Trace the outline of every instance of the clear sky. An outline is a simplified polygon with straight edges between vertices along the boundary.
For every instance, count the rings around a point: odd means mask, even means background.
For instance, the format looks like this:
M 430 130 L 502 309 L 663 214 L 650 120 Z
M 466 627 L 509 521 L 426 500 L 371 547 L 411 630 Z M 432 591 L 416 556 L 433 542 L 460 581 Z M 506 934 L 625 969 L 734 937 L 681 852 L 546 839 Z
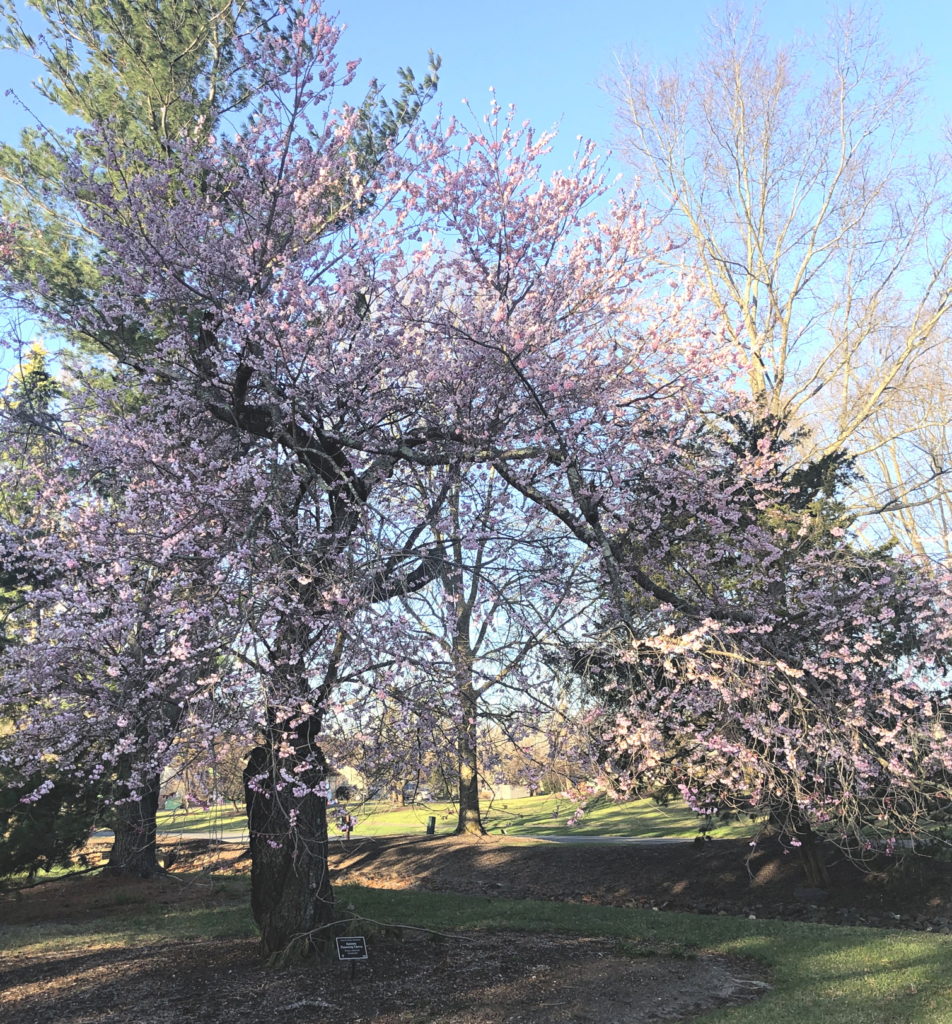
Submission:
M 342 42 L 342 58 L 362 57 L 361 80 L 375 76 L 383 82 L 395 82 L 395 68 L 407 64 L 422 74 L 429 48 L 443 56 L 439 98 L 447 112 L 459 112 L 461 98 L 468 98 L 477 112 L 485 110 L 490 85 L 502 104 L 516 103 L 520 116 L 545 129 L 559 123 L 563 137 L 555 157 L 566 163 L 578 134 L 607 145 L 612 131 L 612 103 L 599 87 L 599 81 L 612 72 L 614 55 L 632 47 L 650 59 L 691 61 L 711 13 L 722 9 L 720 3 L 695 0 L 483 0 L 467 3 L 451 0 L 333 0 L 326 5 L 348 26 Z M 952 28 L 952 4 L 946 0 L 887 0 L 878 6 L 884 35 L 899 60 L 920 51 L 930 63 L 925 82 L 926 114 L 938 138 L 944 110 L 952 111 L 952 69 L 948 57 Z M 834 5 L 822 0 L 767 0 L 762 4 L 741 0 L 742 10 L 760 6 L 767 36 L 786 42 L 799 33 L 814 35 L 827 33 L 827 18 Z M 0 58 L 0 91 L 12 88 L 26 100 L 30 95 L 29 81 L 36 73 L 33 63 L 4 53 Z M 27 117 L 6 97 L 0 135 L 7 139 Z
M 598 85 L 612 70 L 616 54 L 633 48 L 651 61 L 689 61 L 701 42 L 711 14 L 723 10 L 721 3 L 696 0 L 485 0 L 475 3 L 455 3 L 451 0 L 409 0 L 399 3 L 376 0 L 340 0 L 341 20 L 349 26 L 343 41 L 343 52 L 364 58 L 363 71 L 384 81 L 393 80 L 392 69 L 403 64 L 424 69 L 428 47 L 443 57 L 439 98 L 448 112 L 457 112 L 461 98 L 467 97 L 478 112 L 483 111 L 489 86 L 494 86 L 500 103 L 515 103 L 521 115 L 542 129 L 559 122 L 565 139 L 559 150 L 567 158 L 579 133 L 602 144 L 611 141 L 613 104 Z M 889 0 L 871 10 L 878 11 L 884 36 L 899 61 L 920 51 L 929 63 L 924 84 L 927 116 L 939 136 L 945 111 L 952 113 L 952 68 L 948 57 L 952 39 L 952 4 L 947 0 Z M 742 0 L 740 9 L 761 9 L 766 35 L 779 41 L 790 41 L 799 33 L 814 36 L 828 33 L 828 17 L 836 5 L 820 0 Z

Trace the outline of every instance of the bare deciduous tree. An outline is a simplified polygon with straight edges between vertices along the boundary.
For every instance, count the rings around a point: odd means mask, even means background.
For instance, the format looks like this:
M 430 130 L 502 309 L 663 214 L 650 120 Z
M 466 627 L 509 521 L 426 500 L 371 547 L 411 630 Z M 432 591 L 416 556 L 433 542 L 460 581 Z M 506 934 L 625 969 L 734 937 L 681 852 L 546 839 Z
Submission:
M 696 265 L 701 285 L 747 358 L 749 386 L 765 413 L 811 428 L 814 447 L 804 458 L 844 447 L 859 457 L 865 483 L 855 494 L 859 513 L 882 513 L 891 531 L 911 550 L 948 557 L 948 519 L 952 508 L 945 478 L 950 471 L 948 405 L 940 391 L 952 368 L 948 331 L 952 301 L 952 254 L 948 160 L 921 156 L 914 143 L 921 65 L 892 63 L 869 12 L 838 14 L 822 41 L 775 48 L 760 32 L 757 19 L 730 9 L 711 23 L 704 52 L 691 68 L 660 68 L 631 55 L 620 60 L 610 91 L 618 102 L 619 140 L 668 226 L 680 240 L 679 257 Z

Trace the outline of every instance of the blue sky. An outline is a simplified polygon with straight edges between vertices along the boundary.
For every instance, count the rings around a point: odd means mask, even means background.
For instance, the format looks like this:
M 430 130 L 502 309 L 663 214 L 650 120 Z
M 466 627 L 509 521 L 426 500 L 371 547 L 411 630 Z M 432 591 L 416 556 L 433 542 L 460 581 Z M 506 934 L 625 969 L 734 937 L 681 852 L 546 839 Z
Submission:
M 689 61 L 701 42 L 711 14 L 722 10 L 722 4 L 696 0 L 487 0 L 474 4 L 456 4 L 442 0 L 407 0 L 403 4 L 376 0 L 354 0 L 340 5 L 341 20 L 348 25 L 342 51 L 364 58 L 363 72 L 393 81 L 392 70 L 403 63 L 423 70 L 428 47 L 443 56 L 439 97 L 447 111 L 456 112 L 464 96 L 481 112 L 493 85 L 502 104 L 515 103 L 521 115 L 543 129 L 559 122 L 564 137 L 558 152 L 567 160 L 577 134 L 608 144 L 612 133 L 612 103 L 598 83 L 612 72 L 615 55 L 633 47 L 653 61 Z M 952 73 L 948 55 L 952 32 L 952 4 L 935 0 L 891 0 L 877 7 L 884 35 L 897 59 L 904 60 L 919 50 L 930 64 L 924 84 L 926 104 L 923 114 L 938 137 L 946 110 L 952 112 Z M 767 36 L 779 41 L 791 41 L 799 33 L 825 36 L 833 4 L 816 0 L 767 0 L 761 5 L 746 1 L 737 5 L 746 11 L 760 7 Z
M 502 104 L 515 103 L 520 115 L 543 129 L 560 123 L 563 138 L 554 156 L 557 163 L 567 162 L 578 134 L 608 145 L 612 130 L 612 105 L 598 82 L 611 73 L 615 54 L 633 46 L 654 61 L 689 60 L 701 41 L 709 16 L 722 6 L 702 0 L 487 0 L 467 4 L 441 0 L 342 0 L 327 5 L 348 27 L 342 42 L 342 57 L 362 57 L 361 80 L 376 76 L 383 82 L 395 82 L 395 68 L 406 64 L 423 73 L 428 48 L 443 56 L 439 98 L 447 112 L 459 112 L 461 98 L 468 98 L 477 112 L 485 110 L 491 85 Z M 952 4 L 933 0 L 888 0 L 878 7 L 884 34 L 898 60 L 920 50 L 930 63 L 925 82 L 927 129 L 939 138 L 944 110 L 952 110 L 952 72 L 947 55 L 952 33 Z M 765 30 L 775 40 L 789 40 L 798 32 L 814 35 L 827 32 L 827 18 L 834 5 L 818 0 L 768 0 L 760 5 L 744 0 L 742 10 L 760 6 Z M 12 89 L 29 101 L 31 80 L 37 73 L 33 62 L 6 54 L 0 60 L 0 90 Z M 27 117 L 6 97 L 0 135 L 7 139 Z
M 487 110 L 491 85 L 502 104 L 515 103 L 520 119 L 528 119 L 540 130 L 558 125 L 561 133 L 549 162 L 552 168 L 568 165 L 579 134 L 607 148 L 611 141 L 613 122 L 612 102 L 599 85 L 611 73 L 617 55 L 633 48 L 653 62 L 692 62 L 711 16 L 724 9 L 718 0 L 485 0 L 474 3 L 455 3 L 451 0 L 329 0 L 327 6 L 347 27 L 341 43 L 341 59 L 362 58 L 359 81 L 365 85 L 372 76 L 393 86 L 398 66 L 409 65 L 422 75 L 430 48 L 444 58 L 438 100 L 448 113 L 466 114 L 460 100 L 467 98 L 478 115 Z M 942 145 L 945 112 L 952 112 L 952 65 L 947 56 L 952 33 L 952 4 L 941 0 L 884 0 L 875 10 L 895 59 L 904 62 L 919 51 L 929 64 L 924 78 L 923 139 L 930 149 Z M 819 0 L 739 0 L 740 10 L 759 9 L 766 36 L 781 43 L 791 41 L 798 33 L 814 36 L 826 35 L 833 4 Z M 8 52 L 0 54 L 0 140 L 12 142 L 31 117 L 6 91 L 12 90 L 39 115 L 57 126 L 31 89 L 31 81 L 40 71 L 33 60 Z M 612 169 L 623 170 L 621 162 L 611 162 Z

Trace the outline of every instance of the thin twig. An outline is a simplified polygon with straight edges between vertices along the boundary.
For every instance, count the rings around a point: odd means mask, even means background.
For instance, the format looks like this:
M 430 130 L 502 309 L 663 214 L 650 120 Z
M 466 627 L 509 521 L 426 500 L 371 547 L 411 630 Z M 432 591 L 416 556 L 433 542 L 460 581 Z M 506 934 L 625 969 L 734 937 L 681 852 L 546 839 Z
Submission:
M 85 869 L 49 878 L 42 879 L 27 884 L 11 886 L 7 891 L 19 892 L 30 889 L 53 882 L 57 882 L 82 876 L 98 871 L 103 871 L 103 865 L 97 865 Z

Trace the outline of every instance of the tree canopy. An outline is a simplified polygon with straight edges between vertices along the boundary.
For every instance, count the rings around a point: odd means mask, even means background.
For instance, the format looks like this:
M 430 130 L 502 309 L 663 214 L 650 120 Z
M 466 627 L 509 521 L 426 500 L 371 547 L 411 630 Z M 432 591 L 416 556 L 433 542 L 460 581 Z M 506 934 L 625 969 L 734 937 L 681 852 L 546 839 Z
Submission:
M 614 192 L 591 145 L 566 170 L 546 177 L 541 168 L 550 140 L 493 103 L 483 123 L 417 119 L 381 144 L 367 173 L 366 110 L 334 102 L 357 68 L 338 57 L 340 29 L 317 5 L 290 11 L 286 28 L 260 22 L 238 60 L 255 60 L 254 111 L 238 132 L 183 132 L 165 146 L 140 145 L 107 119 L 82 131 L 64 156 L 63 197 L 96 244 L 96 286 L 73 303 L 54 280 L 27 280 L 18 262 L 36 228 L 18 222 L 6 260 L 8 290 L 29 313 L 108 354 L 108 374 L 75 372 L 57 403 L 64 441 L 45 462 L 0 465 L 11 486 L 26 477 L 44 498 L 30 520 L 3 524 L 6 550 L 24 550 L 47 583 L 32 593 L 39 621 L 26 646 L 7 653 L 2 686 L 35 709 L 13 731 L 13 745 L 75 773 L 119 765 L 129 804 L 150 797 L 142 784 L 171 759 L 171 729 L 259 736 L 244 773 L 252 853 L 252 906 L 266 956 L 310 954 L 324 945 L 336 920 L 327 864 L 328 749 L 333 718 L 356 693 L 383 704 L 390 730 L 413 727 L 397 697 L 419 625 L 407 611 L 418 594 L 450 580 L 448 622 L 457 641 L 469 609 L 459 584 L 462 552 L 485 541 L 485 517 L 462 515 L 464 473 L 493 474 L 493 498 L 526 534 L 549 534 L 596 566 L 605 618 L 620 624 L 612 638 L 613 665 L 653 665 L 602 720 L 604 743 L 648 773 L 677 749 L 686 795 L 695 802 L 736 792 L 769 805 L 781 778 L 797 782 L 774 803 L 794 838 L 830 820 L 864 827 L 894 801 L 897 829 L 915 824 L 903 801 L 940 798 L 952 749 L 935 689 L 949 644 L 948 581 L 861 543 L 834 501 L 847 462 L 837 453 L 792 471 L 783 464 L 789 436 L 750 399 L 727 322 L 703 301 L 689 272 L 672 273 L 668 247 L 634 193 Z M 522 542 L 510 545 L 494 579 L 500 592 L 552 587 L 559 567 Z M 471 645 L 457 642 L 450 660 L 463 698 L 472 697 Z M 416 703 L 440 697 L 437 681 L 419 677 Z

